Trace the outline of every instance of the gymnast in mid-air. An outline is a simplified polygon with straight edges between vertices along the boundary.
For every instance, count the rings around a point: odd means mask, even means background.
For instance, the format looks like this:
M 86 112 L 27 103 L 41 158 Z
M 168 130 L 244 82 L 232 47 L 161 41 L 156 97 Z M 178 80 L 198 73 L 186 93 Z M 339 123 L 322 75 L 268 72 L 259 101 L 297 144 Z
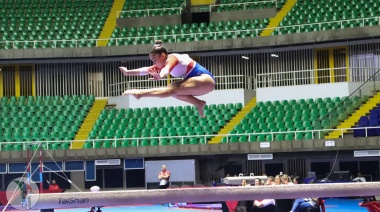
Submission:
M 153 63 L 153 66 L 129 70 L 125 67 L 121 67 L 119 68 L 122 73 L 127 76 L 150 75 L 152 76 L 151 80 L 160 80 L 169 74 L 174 77 L 183 78 L 183 80 L 171 83 L 166 88 L 138 89 L 126 90 L 122 95 L 132 95 L 138 99 L 142 97 L 158 97 L 162 98 L 171 97 L 187 102 L 197 107 L 200 116 L 204 118 L 204 108 L 206 102 L 195 97 L 207 94 L 215 89 L 215 77 L 206 69 L 197 63 L 186 54 L 168 54 L 167 50 L 163 45 L 162 40 L 157 40 L 149 55 Z

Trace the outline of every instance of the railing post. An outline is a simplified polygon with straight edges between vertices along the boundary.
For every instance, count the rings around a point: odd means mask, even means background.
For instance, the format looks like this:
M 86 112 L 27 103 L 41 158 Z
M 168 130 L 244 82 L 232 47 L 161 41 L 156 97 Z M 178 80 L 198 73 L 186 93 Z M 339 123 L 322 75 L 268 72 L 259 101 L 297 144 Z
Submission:
M 365 137 L 368 137 L 368 131 L 367 133 L 368 128 L 366 126 L 365 129 Z

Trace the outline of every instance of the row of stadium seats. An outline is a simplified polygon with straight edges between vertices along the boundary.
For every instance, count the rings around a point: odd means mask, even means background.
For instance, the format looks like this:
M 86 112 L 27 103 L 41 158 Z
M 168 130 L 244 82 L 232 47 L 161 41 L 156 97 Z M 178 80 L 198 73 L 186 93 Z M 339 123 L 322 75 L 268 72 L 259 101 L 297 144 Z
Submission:
M 380 107 L 378 104 L 377 107 L 376 107 L 370 111 L 369 116 L 361 116 L 358 122 L 357 127 L 361 128 L 368 127 L 377 127 L 379 128 L 362 129 L 354 129 L 353 131 L 354 137 L 359 137 L 376 136 L 380 136 Z
M 268 8 L 272 8 L 276 7 L 276 3 L 273 1 L 271 2 L 267 1 L 263 2 L 257 1 L 242 2 L 242 1 L 238 3 L 233 3 L 231 4 L 229 0 L 225 0 L 221 1 L 221 4 L 228 4 L 226 5 L 222 5 L 218 6 L 216 11 L 219 12 L 224 12 L 235 11 L 244 10 L 261 9 Z
M 196 33 L 215 32 L 224 31 L 241 30 L 245 30 L 265 27 L 269 23 L 269 19 L 267 18 L 265 19 L 251 19 L 232 21 L 224 21 L 205 23 L 206 22 L 199 23 L 185 24 L 167 25 L 154 27 L 154 26 L 145 27 L 145 26 L 140 27 L 122 28 L 115 28 L 111 37 L 112 38 L 142 36 L 164 35 L 187 34 Z
M 218 105 L 209 105 L 205 107 L 206 119 L 200 119 L 196 109 L 190 106 L 180 107 L 171 107 L 124 109 L 104 109 L 99 116 L 83 148 L 101 148 L 139 146 L 205 144 L 242 108 L 241 104 L 222 104 Z M 356 97 L 350 99 L 342 98 L 308 99 L 260 102 L 241 121 L 229 134 L 258 133 L 254 135 L 242 135 L 238 136 L 232 135 L 224 138 L 221 142 L 243 142 L 297 140 L 319 138 L 318 134 L 309 132 L 294 133 L 293 131 L 329 129 L 343 120 L 364 102 L 368 100 L 368 96 Z M 72 140 L 87 113 L 84 108 L 93 102 L 94 96 L 83 96 L 45 97 L 21 97 L 1 98 L 0 102 L 6 102 L 0 114 L 1 123 L 0 128 L 0 141 L 7 142 L 2 145 L 2 151 L 17 150 L 28 148 L 20 144 L 12 144 L 13 141 L 51 141 Z M 57 99 L 64 100 L 74 100 L 78 102 L 85 101 L 80 105 L 64 105 L 28 106 L 19 106 L 11 105 L 11 102 L 52 102 Z M 55 142 L 48 144 L 44 144 L 44 148 L 55 149 L 63 149 L 68 148 L 69 142 Z M 329 113 L 338 118 L 332 123 L 323 117 Z M 9 116 L 9 111 L 20 112 L 23 116 Z M 161 136 L 172 136 L 168 138 L 158 138 Z M 35 143 L 31 148 L 35 149 L 38 147 Z M 275 132 L 284 132 L 281 134 L 271 134 Z M 25 107 L 30 109 L 33 111 L 25 111 Z M 54 112 L 54 108 L 60 109 Z M 93 139 L 105 139 L 95 141 Z
M 107 148 L 128 147 L 149 146 L 162 146 L 173 145 L 202 144 L 207 144 L 206 140 L 192 137 L 192 138 L 179 139 L 173 138 L 163 138 L 157 139 L 159 138 L 134 139 L 130 139 L 119 141 L 108 140 L 102 141 L 96 141 L 92 142 L 88 141 L 84 143 L 83 147 L 84 149 L 93 148 Z
M 164 108 L 142 108 L 123 110 L 103 110 L 88 138 L 89 141 L 84 144 L 83 148 L 100 148 L 142 146 L 173 145 L 198 144 L 206 144 L 209 139 L 216 135 L 222 125 L 223 127 L 232 117 L 225 114 L 234 113 L 241 109 L 241 105 L 211 105 L 206 109 L 206 120 L 198 120 L 196 111 L 190 107 Z M 229 134 L 257 133 L 254 135 L 233 135 L 223 138 L 221 142 L 243 142 L 295 140 L 321 138 L 327 133 L 320 133 L 304 132 L 294 133 L 294 131 L 307 131 L 325 129 L 331 129 L 343 120 L 363 103 L 368 100 L 368 96 L 356 97 L 349 99 L 347 97 L 325 98 L 292 100 L 288 101 L 259 102 L 255 108 L 253 108 Z M 333 123 L 327 118 L 323 118 L 327 115 L 335 117 Z M 157 138 L 160 136 L 173 136 L 170 138 Z M 99 141 L 90 141 L 93 139 L 106 139 Z M 284 132 L 281 134 L 271 134 L 276 132 Z M 188 137 L 174 137 L 176 136 L 190 136 Z
M 43 97 L 39 96 L 35 97 L 31 96 L 12 97 L 2 97 L 0 100 L 1 107 L 0 114 L 0 142 L 38 141 L 51 141 L 72 140 L 81 125 L 92 105 L 95 98 L 93 95 L 89 96 L 84 95 L 78 96 L 75 95 L 71 96 L 47 96 Z
M 258 141 L 271 140 L 294 140 L 311 139 L 313 136 L 311 132 L 301 133 L 296 134 L 292 133 L 277 134 L 274 139 L 270 132 L 282 132 L 305 131 L 328 129 L 334 128 L 338 123 L 342 121 L 363 103 L 368 100 L 368 96 L 363 96 L 362 98 L 358 97 L 349 99 L 346 97 L 341 98 L 337 97 L 332 99 L 328 98 L 323 99 L 319 98 L 315 99 L 304 99 L 287 101 L 261 102 L 254 108 L 247 115 L 229 134 L 258 133 L 263 133 L 262 135 L 250 136 L 249 141 L 251 142 L 256 140 Z M 244 136 L 238 138 L 235 136 L 231 136 L 229 142 L 235 142 L 240 141 L 242 142 L 247 141 L 248 137 Z M 321 138 L 328 132 L 326 132 L 317 135 Z M 333 120 L 332 121 L 326 117 L 327 115 L 332 116 Z M 227 137 L 222 141 L 227 142 Z
M 183 10 L 186 6 L 186 2 L 182 0 L 166 0 L 162 1 L 150 0 L 135 1 L 137 0 L 129 1 L 127 0 L 124 5 L 122 10 L 124 11 L 121 13 L 119 18 L 130 18 L 152 16 L 176 15 L 180 15 L 182 8 Z
M 0 3 L 0 14 L 2 14 L 0 25 L 0 33 L 1 41 L 18 41 L 16 42 L 6 42 L 0 45 L 0 49 L 41 48 L 47 48 L 58 47 L 62 48 L 69 47 L 84 47 L 95 46 L 96 42 L 85 41 L 72 43 L 67 41 L 55 43 L 51 40 L 69 40 L 92 39 L 97 39 L 103 27 L 104 23 L 113 4 L 113 0 L 101 1 L 72 1 L 58 0 L 56 1 L 49 1 L 46 3 L 31 1 L 22 2 L 16 6 L 9 1 Z M 35 44 L 33 42 L 34 40 L 42 41 Z
M 180 10 L 176 8 L 184 7 L 186 6 L 184 0 L 163 0 L 165 1 L 148 0 L 138 1 L 134 0 L 132 1 L 126 1 L 122 11 L 127 11 L 120 14 L 120 18 L 124 18 L 152 16 L 173 15 L 180 14 Z M 274 1 L 271 2 L 267 1 L 263 2 L 258 0 L 238 0 L 240 1 L 232 0 L 222 0 L 220 6 L 216 6 L 216 11 L 219 12 L 229 11 L 246 10 L 258 9 L 278 7 L 276 8 L 280 9 L 285 4 L 286 0 L 280 0 L 276 2 Z
M 17 143 L 17 144 L 6 143 L 1 146 L 1 151 L 12 151 L 31 150 L 36 150 L 40 149 L 40 148 L 39 144 L 24 145 L 20 144 Z M 69 149 L 70 145 L 70 142 L 56 142 L 58 143 L 53 143 L 49 144 L 43 143 L 41 148 L 45 149 L 58 150 L 65 150 Z
M 26 108 L 23 106 L 29 106 L 33 109 L 33 106 L 39 107 L 44 106 L 58 106 L 54 109 L 59 111 L 61 105 L 64 106 L 73 105 L 71 106 L 82 105 L 91 105 L 95 99 L 95 95 L 86 96 L 88 95 L 83 95 L 79 96 L 75 95 L 70 96 L 67 95 L 63 96 L 36 96 L 38 97 L 30 96 L 27 97 L 23 96 L 18 97 L 13 96 L 9 98 L 7 97 L 0 97 L 0 106 L 5 107 L 1 109 L 6 110 L 16 110 L 20 106 L 20 111 L 27 112 Z M 49 107 L 46 108 L 50 111 Z
M 154 37 L 159 36 L 163 41 L 168 43 L 175 42 L 210 40 L 227 39 L 243 37 L 256 37 L 261 33 L 262 29 L 266 27 L 269 22 L 268 18 L 264 19 L 257 19 L 249 20 L 251 19 L 244 20 L 220 22 L 202 23 L 198 24 L 194 23 L 190 25 L 186 24 L 169 25 L 153 27 L 154 26 L 147 27 L 117 28 L 116 27 L 110 38 L 125 38 L 118 41 L 113 39 L 108 42 L 108 46 L 121 45 L 154 44 Z M 244 31 L 233 32 L 237 30 L 246 30 Z M 203 33 L 201 34 L 194 34 L 196 33 Z
M 95 139 L 131 138 L 148 137 L 171 136 L 202 135 L 212 135 L 218 132 L 222 126 L 223 126 L 242 108 L 241 104 L 223 104 L 219 105 L 210 105 L 205 108 L 206 119 L 200 119 L 197 111 L 195 107 L 185 106 L 186 107 L 150 108 L 152 109 L 144 108 L 131 109 L 125 110 L 126 109 L 117 110 L 113 109 L 109 110 L 103 110 L 89 135 L 88 140 Z
M 155 40 L 152 36 L 162 36 L 162 40 L 165 42 L 180 42 L 189 41 L 227 39 L 241 37 L 254 37 L 259 35 L 262 29 L 266 27 L 270 20 L 268 19 L 252 19 L 233 21 L 204 23 L 183 24 L 169 25 L 153 27 L 154 26 L 147 27 L 115 28 L 114 32 L 112 33 L 111 38 L 124 38 L 117 42 L 117 41 L 113 39 L 108 42 L 108 46 L 121 45 L 152 44 Z M 5 43 L 0 43 L 0 48 L 10 49 L 31 48 L 47 48 L 86 47 L 96 46 L 96 40 L 76 40 L 68 41 L 72 38 L 62 32 L 62 36 L 66 38 L 58 37 L 54 35 L 46 40 L 35 43 L 31 41 L 18 41 L 12 42 L 11 39 Z M 50 34 L 56 33 L 56 29 L 49 32 L 46 29 L 45 32 Z M 65 40 L 51 41 L 55 39 L 63 39 Z M 237 30 L 244 30 L 246 31 L 233 32 Z M 195 35 L 194 33 L 204 33 Z M 37 36 L 43 36 L 43 33 Z
M 329 0 L 315 1 L 308 0 L 306 1 L 297 1 L 289 13 L 284 17 L 279 26 L 285 28 L 277 28 L 271 35 L 284 34 L 288 34 L 304 32 L 327 30 L 342 29 L 369 26 L 374 26 L 379 24 L 380 8 L 380 2 L 373 0 L 368 1 L 362 0 L 343 0 L 333 1 Z M 359 19 L 361 18 L 368 18 L 363 20 L 352 20 L 355 19 Z M 303 24 L 308 24 L 300 27 L 295 25 L 300 25 Z M 324 22 L 338 21 L 333 23 L 326 23 Z M 292 27 L 285 27 L 287 26 L 294 26 Z
M 107 17 L 113 1 L 109 0 L 103 2 L 91 1 L 67 1 L 63 0 L 51 1 L 46 0 L 42 1 L 20 1 L 18 7 L 13 7 L 9 1 L 0 2 L 0 14 L 2 14 L 0 25 L 0 32 L 1 38 L 0 49 L 56 48 L 92 47 L 96 46 L 96 41 Z M 320 2 L 308 1 L 298 1 L 280 24 L 280 28 L 276 28 L 271 35 L 276 35 L 346 28 L 350 28 L 377 25 L 379 21 L 380 10 L 379 3 L 373 0 L 369 1 L 357 0 L 353 1 L 341 0 L 337 2 L 326 0 Z M 157 37 L 165 42 L 184 42 L 252 37 L 258 36 L 269 23 L 269 19 L 237 21 L 236 23 L 219 25 L 219 23 L 201 24 L 199 26 L 186 28 L 187 24 L 178 27 L 174 26 L 147 27 L 144 31 L 144 27 L 138 29 L 115 29 L 111 38 L 121 38 L 117 40 L 113 39 L 108 42 L 108 46 L 123 45 L 152 44 Z M 147 7 L 154 4 L 148 1 L 143 4 L 136 1 L 126 2 L 127 8 L 131 5 L 143 5 L 140 7 Z M 172 10 L 152 10 L 157 15 L 162 15 L 179 12 Z M 369 18 L 364 20 L 354 20 L 352 19 L 367 17 Z M 342 22 L 324 23 L 335 20 Z M 232 3 L 239 3 L 236 1 L 228 1 Z M 182 3 L 174 0 L 175 4 Z M 174 2 L 167 1 L 166 5 Z
M 186 3 L 182 0 L 126 0 L 124 6 L 123 5 L 123 10 L 137 10 L 152 9 L 156 9 L 169 8 L 178 7 L 182 5 L 180 4 Z
M 119 18 L 137 18 L 149 16 L 160 16 L 173 15 L 177 15 L 181 14 L 181 9 L 174 8 L 176 9 L 166 9 L 156 10 L 152 10 L 146 11 L 148 10 L 134 11 L 129 11 L 123 12 L 121 13 Z

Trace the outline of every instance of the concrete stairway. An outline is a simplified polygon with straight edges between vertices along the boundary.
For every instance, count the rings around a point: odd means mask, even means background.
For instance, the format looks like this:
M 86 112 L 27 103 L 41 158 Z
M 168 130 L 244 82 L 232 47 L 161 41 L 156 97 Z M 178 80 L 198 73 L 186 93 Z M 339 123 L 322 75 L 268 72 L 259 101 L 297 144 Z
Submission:
M 93 105 L 86 117 L 83 123 L 78 131 L 73 143 L 72 148 L 73 149 L 81 149 L 83 146 L 84 140 L 86 140 L 95 123 L 104 107 L 105 107 L 108 101 L 107 99 L 103 99 L 99 100 L 95 100 Z
M 221 128 L 217 135 L 210 140 L 209 144 L 217 144 L 221 142 L 224 136 L 217 136 L 227 134 L 238 124 L 239 124 L 244 117 L 256 106 L 256 97 L 253 97 L 242 109 L 242 110 L 237 113 L 223 128 Z

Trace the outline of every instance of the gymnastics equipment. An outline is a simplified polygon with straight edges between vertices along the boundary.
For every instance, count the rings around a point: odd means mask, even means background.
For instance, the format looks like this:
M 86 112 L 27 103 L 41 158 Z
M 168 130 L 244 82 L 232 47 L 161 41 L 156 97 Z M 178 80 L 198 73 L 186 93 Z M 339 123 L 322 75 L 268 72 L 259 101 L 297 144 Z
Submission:
M 255 199 L 285 199 L 312 197 L 335 197 L 358 196 L 374 196 L 380 194 L 380 182 L 367 182 L 363 183 L 339 183 L 309 184 L 282 186 L 254 186 L 216 187 L 176 189 L 140 190 L 107 191 L 93 192 L 54 193 L 52 194 L 29 194 L 27 197 L 28 209 L 71 208 L 78 208 L 102 206 L 115 206 L 143 204 L 158 204 L 170 202 L 216 202 L 236 200 Z

